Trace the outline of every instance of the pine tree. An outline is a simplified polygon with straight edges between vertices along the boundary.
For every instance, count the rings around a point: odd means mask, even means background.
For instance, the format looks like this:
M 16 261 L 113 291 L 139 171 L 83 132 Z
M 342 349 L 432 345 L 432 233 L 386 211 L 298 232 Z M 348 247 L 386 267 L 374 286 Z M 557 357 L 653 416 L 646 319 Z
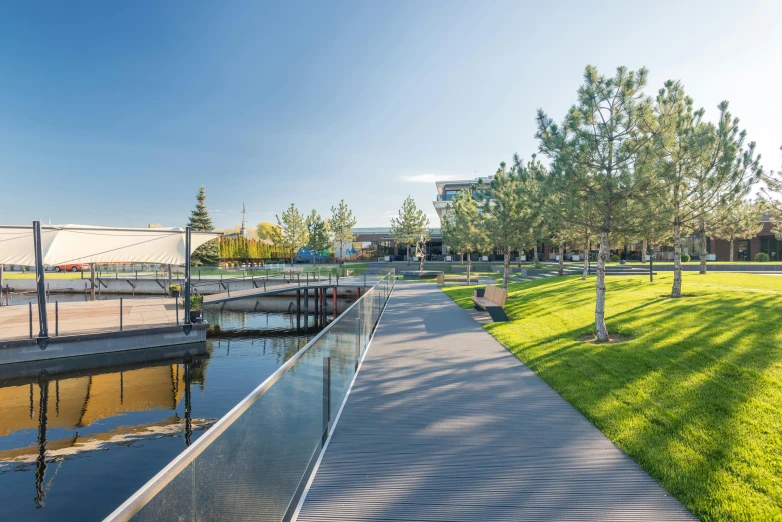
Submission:
M 318 254 L 329 249 L 330 243 L 328 228 L 328 224 L 323 220 L 314 208 L 308 217 L 306 219 L 306 224 L 308 232 L 308 239 L 307 246 Z
M 410 263 L 410 250 L 411 246 L 420 242 L 422 238 L 427 239 L 428 233 L 429 221 L 422 209 L 418 209 L 412 197 L 408 196 L 403 203 L 402 208 L 399 210 L 398 217 L 391 219 L 391 235 L 397 245 L 405 245 L 407 249 L 407 256 L 408 266 Z M 423 263 L 420 264 L 422 270 Z
M 507 292 L 511 249 L 518 246 L 525 231 L 529 229 L 529 222 L 525 218 L 530 215 L 529 210 L 523 205 L 521 176 L 515 165 L 506 171 L 506 165 L 503 161 L 484 192 L 487 196 L 482 207 L 487 219 L 484 221 L 486 233 L 492 246 L 503 253 L 503 287 Z
M 274 243 L 289 252 L 291 265 L 293 265 L 296 252 L 302 247 L 306 245 L 308 239 L 306 221 L 305 217 L 292 203 L 288 209 L 282 213 L 282 217 L 276 216 L 278 227 L 274 231 Z
M 456 252 L 467 256 L 467 285 L 469 281 L 471 269 L 471 254 L 488 248 L 488 239 L 486 235 L 486 228 L 483 223 L 483 216 L 480 212 L 476 201 L 469 190 L 462 190 L 453 197 L 449 204 L 441 224 L 443 243 Z
M 204 186 L 201 186 L 196 197 L 197 201 L 195 209 L 192 212 L 188 223 L 192 231 L 197 232 L 211 232 L 214 228 L 211 218 L 205 204 L 206 196 Z M 219 245 L 217 240 L 211 240 L 197 248 L 191 255 L 191 264 L 195 266 L 208 265 L 213 266 L 218 264 L 220 257 Z
M 703 121 L 704 109 L 693 110 L 693 99 L 685 95 L 683 88 L 679 82 L 668 81 L 657 97 L 656 110 L 660 132 L 655 139 L 656 168 L 661 181 L 663 198 L 672 227 L 674 252 L 674 274 L 671 297 L 681 297 L 682 277 L 681 253 L 682 249 L 682 231 L 694 230 L 700 234 L 701 273 L 706 273 L 706 227 L 716 208 L 742 199 L 760 174 L 759 158 L 754 155 L 754 141 L 745 148 L 746 133 L 739 130 L 738 119 L 731 117 L 726 100 L 719 104 L 719 119 L 717 125 Z
M 575 186 L 590 198 L 601 214 L 600 237 L 596 284 L 595 327 L 597 339 L 605 343 L 609 338 L 605 322 L 605 267 L 610 251 L 610 236 L 622 222 L 628 201 L 645 196 L 653 180 L 648 174 L 651 157 L 651 141 L 656 131 L 649 98 L 643 95 L 642 90 L 646 83 L 647 71 L 643 68 L 634 73 L 621 66 L 613 77 L 600 76 L 592 65 L 585 69 L 584 84 L 578 89 L 578 101 L 570 110 L 561 126 L 555 124 L 542 110 L 538 110 L 538 130 L 536 135 L 540 142 L 540 151 L 552 159 L 552 172 L 566 183 Z
M 356 236 L 352 231 L 357 222 L 353 214 L 348 208 L 342 199 L 337 207 L 331 207 L 331 218 L 328 222 L 328 230 L 331 235 L 331 238 L 334 242 L 339 244 L 339 257 L 343 258 L 343 248 L 344 244 L 352 244 Z

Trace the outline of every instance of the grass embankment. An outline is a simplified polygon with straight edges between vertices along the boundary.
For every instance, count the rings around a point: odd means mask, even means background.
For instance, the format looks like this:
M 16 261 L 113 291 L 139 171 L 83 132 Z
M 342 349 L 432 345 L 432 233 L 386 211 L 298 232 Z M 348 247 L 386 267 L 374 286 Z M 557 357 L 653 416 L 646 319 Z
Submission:
M 511 322 L 487 324 L 485 328 L 563 396 L 695 514 L 704 520 L 782 520 L 782 277 L 747 274 L 715 274 L 703 275 L 685 273 L 683 288 L 688 297 L 680 299 L 660 298 L 669 292 L 673 275 L 658 275 L 653 283 L 642 277 L 608 277 L 607 324 L 610 332 L 630 339 L 618 344 L 591 344 L 577 340 L 592 332 L 596 280 L 581 281 L 578 275 L 511 284 L 506 307 Z M 468 309 L 473 288 L 455 287 L 443 289 L 461 306 Z

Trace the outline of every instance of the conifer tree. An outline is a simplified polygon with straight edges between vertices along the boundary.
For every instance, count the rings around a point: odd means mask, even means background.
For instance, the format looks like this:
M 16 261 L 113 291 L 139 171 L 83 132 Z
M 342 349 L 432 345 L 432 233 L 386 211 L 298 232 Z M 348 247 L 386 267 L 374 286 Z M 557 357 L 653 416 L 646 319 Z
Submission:
M 651 140 L 656 133 L 651 107 L 651 100 L 641 92 L 646 83 L 647 73 L 645 67 L 635 72 L 619 67 L 613 77 L 600 76 L 594 66 L 587 66 L 584 75 L 584 84 L 578 89 L 578 101 L 568 112 L 561 127 L 540 109 L 537 116 L 538 128 L 536 135 L 540 142 L 540 151 L 552 159 L 552 175 L 562 178 L 562 182 L 574 186 L 592 201 L 601 214 L 600 231 L 600 243 L 597 267 L 595 318 L 596 339 L 605 343 L 609 338 L 605 322 L 605 267 L 610 251 L 610 236 L 622 222 L 622 215 L 628 201 L 645 196 L 653 180 L 648 171 L 652 153 Z
M 728 113 L 728 102 L 724 101 L 719 104 L 719 117 L 717 125 L 703 121 L 704 109 L 693 110 L 693 99 L 686 95 L 680 82 L 668 81 L 657 97 L 656 110 L 660 131 L 655 140 L 656 167 L 662 187 L 662 199 L 668 211 L 673 233 L 674 259 L 674 274 L 671 297 L 681 297 L 682 277 L 681 255 L 683 230 L 694 230 L 699 233 L 701 265 L 701 274 L 706 272 L 706 228 L 716 208 L 741 200 L 762 172 L 754 152 L 755 146 L 753 141 L 745 147 L 746 133 L 739 129 L 739 120 Z
M 190 219 L 188 224 L 193 232 L 212 232 L 214 228 L 210 215 L 205 204 L 206 196 L 204 186 L 201 186 L 196 197 L 197 201 L 195 209 L 191 213 Z M 191 256 L 191 264 L 195 266 L 208 265 L 213 266 L 218 264 L 220 257 L 219 247 L 217 240 L 210 240 L 196 249 Z
M 308 234 L 307 246 L 319 254 L 329 249 L 330 243 L 328 227 L 328 223 L 323 220 L 316 210 L 313 209 L 306 219 L 306 223 Z
M 399 210 L 398 217 L 391 219 L 391 235 L 397 245 L 406 245 L 407 249 L 407 256 L 408 266 L 410 263 L 410 249 L 413 244 L 417 244 L 422 238 L 428 236 L 429 221 L 423 210 L 418 209 L 412 197 L 408 196 L 403 203 L 402 208 Z
M 455 195 L 450 202 L 442 221 L 443 243 L 462 255 L 467 255 L 467 281 L 469 286 L 469 278 L 471 270 L 471 254 L 489 248 L 486 233 L 486 228 L 483 222 L 484 217 L 470 191 L 462 190 Z
M 289 252 L 291 267 L 294 263 L 295 255 L 299 248 L 306 245 L 308 239 L 306 222 L 306 218 L 292 203 L 288 209 L 283 213 L 281 218 L 278 214 L 276 217 L 278 224 L 277 229 L 274 229 L 274 243 Z
M 337 207 L 331 207 L 331 217 L 328 221 L 328 230 L 331 235 L 331 238 L 334 242 L 339 244 L 339 257 L 343 258 L 343 252 L 344 244 L 350 244 L 354 241 L 356 236 L 352 230 L 358 222 L 342 199 Z
M 520 244 L 523 231 L 528 230 L 529 222 L 524 219 L 528 214 L 529 209 L 524 206 L 524 201 L 522 197 L 522 188 L 521 175 L 516 166 L 506 169 L 506 163 L 502 162 L 485 191 L 486 199 L 483 206 L 484 213 L 486 217 L 485 224 L 487 235 L 493 247 L 503 253 L 503 287 L 507 292 L 511 249 L 515 248 Z

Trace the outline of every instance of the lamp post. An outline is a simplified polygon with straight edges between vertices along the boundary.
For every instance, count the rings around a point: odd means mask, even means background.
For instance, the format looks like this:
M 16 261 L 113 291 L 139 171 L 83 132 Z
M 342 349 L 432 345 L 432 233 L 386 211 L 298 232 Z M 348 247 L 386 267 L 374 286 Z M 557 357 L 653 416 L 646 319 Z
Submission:
M 184 325 L 191 325 L 190 312 L 191 284 L 191 272 L 190 268 L 191 260 L 191 227 L 187 225 L 185 235 L 185 270 L 184 281 L 185 285 L 184 292 Z
M 653 268 L 654 250 L 653 245 L 650 244 L 650 262 L 649 266 L 650 266 L 649 272 L 650 282 L 653 282 Z

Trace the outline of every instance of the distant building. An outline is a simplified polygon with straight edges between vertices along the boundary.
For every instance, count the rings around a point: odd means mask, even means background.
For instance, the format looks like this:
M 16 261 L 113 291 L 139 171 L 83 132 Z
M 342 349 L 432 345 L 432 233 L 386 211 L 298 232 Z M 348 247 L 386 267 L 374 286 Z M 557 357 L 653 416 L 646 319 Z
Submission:
M 441 221 L 447 210 L 448 205 L 455 195 L 464 190 L 469 190 L 475 196 L 480 196 L 479 192 L 486 183 L 490 182 L 493 176 L 489 176 L 485 178 L 477 178 L 470 180 L 462 180 L 440 181 L 435 182 L 437 190 L 436 200 L 432 203 Z M 483 185 L 481 182 L 483 179 Z

